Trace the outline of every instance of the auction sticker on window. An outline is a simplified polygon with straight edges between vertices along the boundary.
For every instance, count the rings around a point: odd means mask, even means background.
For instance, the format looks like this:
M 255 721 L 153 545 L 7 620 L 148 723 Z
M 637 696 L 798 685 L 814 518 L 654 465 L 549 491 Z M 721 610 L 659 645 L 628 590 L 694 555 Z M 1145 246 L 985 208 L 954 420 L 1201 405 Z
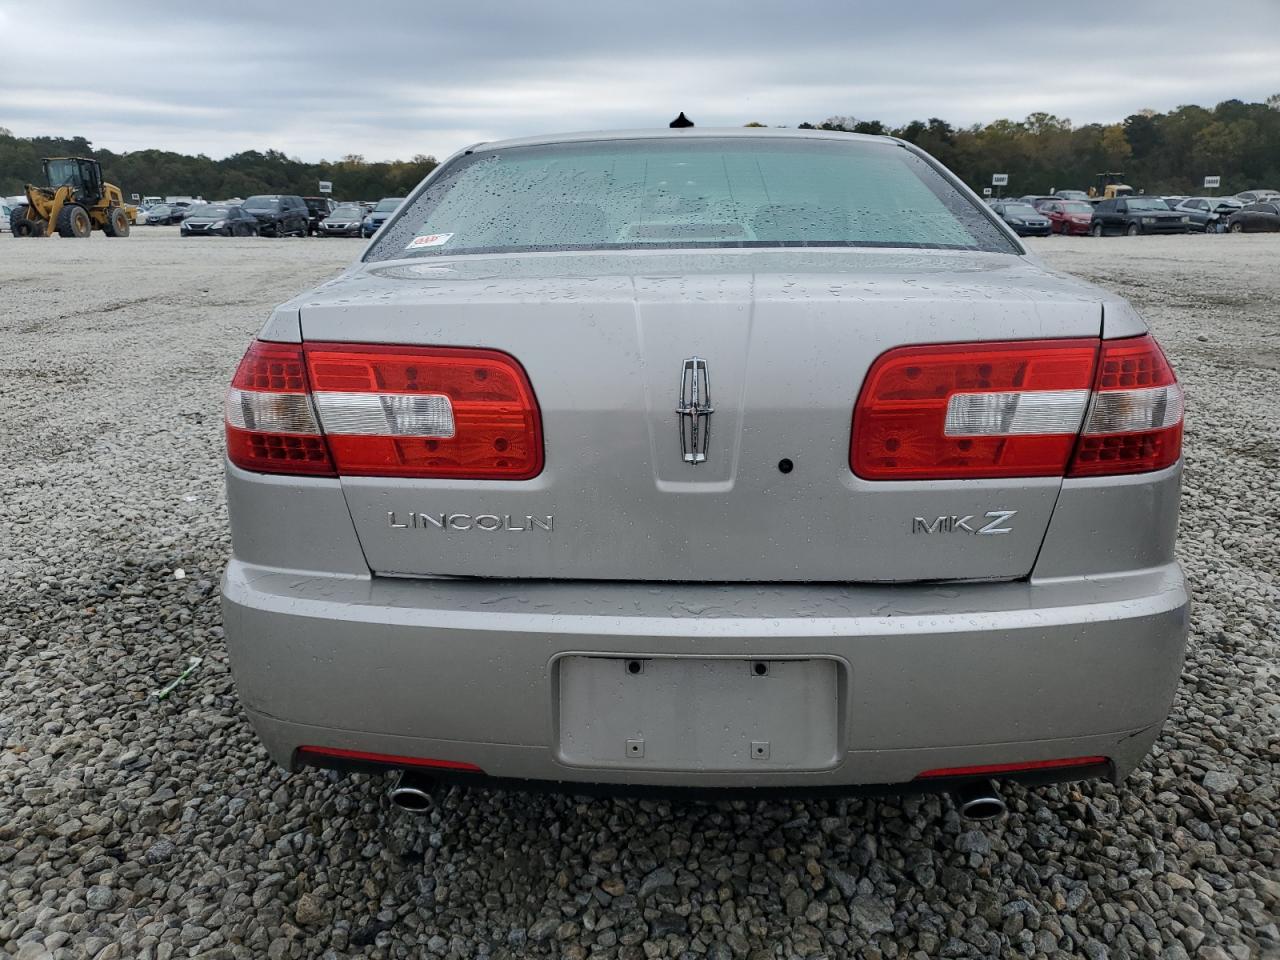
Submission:
M 406 249 L 414 249 L 439 246 L 446 244 L 452 237 L 453 233 L 437 233 L 439 234 L 422 235 L 414 237 L 407 245 Z

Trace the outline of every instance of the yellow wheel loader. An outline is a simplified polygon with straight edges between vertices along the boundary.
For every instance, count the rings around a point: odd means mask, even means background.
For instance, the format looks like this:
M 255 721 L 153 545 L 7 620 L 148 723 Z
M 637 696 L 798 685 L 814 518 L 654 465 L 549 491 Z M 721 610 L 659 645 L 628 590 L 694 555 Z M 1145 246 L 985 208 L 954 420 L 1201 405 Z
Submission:
M 1096 199 L 1111 199 L 1134 194 L 1134 187 L 1122 182 L 1125 174 L 1121 172 L 1107 172 L 1095 175 L 1096 186 L 1090 187 L 1089 192 L 1090 197 Z
M 50 236 L 55 230 L 61 237 L 88 237 L 96 227 L 110 237 L 127 237 L 137 216 L 137 207 L 124 204 L 120 188 L 103 181 L 100 162 L 90 158 L 47 158 L 43 162 L 47 187 L 28 184 L 25 191 L 27 203 L 16 207 L 11 214 L 10 225 L 14 237 Z

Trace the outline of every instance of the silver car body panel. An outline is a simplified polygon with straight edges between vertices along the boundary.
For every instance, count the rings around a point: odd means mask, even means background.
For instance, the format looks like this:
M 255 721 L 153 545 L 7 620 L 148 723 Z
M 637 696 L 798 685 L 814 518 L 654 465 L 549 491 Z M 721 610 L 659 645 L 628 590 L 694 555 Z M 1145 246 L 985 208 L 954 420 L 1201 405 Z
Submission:
M 889 581 L 1026 576 L 1031 570 L 1060 487 L 1060 478 L 887 483 L 861 480 L 848 467 L 852 413 L 864 375 L 875 358 L 892 346 L 933 342 L 1100 336 L 1103 309 L 1090 287 L 1045 273 L 1010 255 L 806 250 L 470 257 L 368 268 L 303 300 L 299 311 L 304 340 L 490 347 L 516 356 L 530 376 L 542 413 L 547 465 L 537 479 L 514 482 L 345 478 L 342 484 L 370 567 L 379 574 L 705 581 Z M 675 412 L 684 360 L 707 358 L 714 402 L 707 461 L 694 467 L 682 459 Z M 996 511 L 1012 514 L 1001 537 L 913 533 L 914 520 L 970 516 L 983 526 Z M 441 524 L 442 518 L 501 517 L 498 531 L 483 531 L 466 519 Z M 553 530 L 529 529 L 528 517 L 554 517 Z M 784 457 L 796 466 L 786 475 L 777 468 Z
M 848 467 L 852 412 L 866 370 L 880 353 L 899 344 L 1140 335 L 1147 327 L 1122 298 L 1042 266 L 1033 255 L 887 249 L 741 250 L 525 254 L 364 263 L 273 311 L 261 339 L 493 347 L 520 360 L 541 405 L 546 458 L 541 475 L 521 482 L 282 477 L 227 468 L 233 554 L 222 585 L 227 644 L 242 702 L 275 760 L 293 768 L 304 744 L 474 764 L 493 776 L 585 783 L 723 787 L 900 784 L 934 768 L 1103 755 L 1121 777 L 1145 756 L 1168 712 L 1182 664 L 1189 594 L 1173 554 L 1181 467 L 1123 478 L 868 482 Z M 684 463 L 676 426 L 680 371 L 691 356 L 707 360 L 714 409 L 706 463 Z M 913 519 L 981 515 L 1015 510 L 1006 535 L 914 531 Z M 502 518 L 495 529 L 410 525 L 408 515 Z M 601 688 L 629 707 L 592 730 Z M 707 725 L 710 716 L 731 718 L 732 738 Z M 808 711 L 783 709 L 798 697 L 824 699 Z M 628 687 L 628 661 L 649 664 Z M 555 518 L 530 530 L 523 517 Z M 769 677 L 747 674 L 760 661 Z
M 223 587 L 227 640 L 241 698 L 276 760 L 289 767 L 303 744 L 475 763 L 490 775 L 583 782 L 727 785 L 896 783 L 940 767 L 1097 755 L 1111 757 L 1122 777 L 1147 751 L 1167 713 L 1181 668 L 1188 595 L 1176 564 L 1104 578 L 1057 578 L 1052 581 L 929 586 L 825 585 L 674 585 L 356 578 L 283 572 L 232 561 Z M 570 656 L 755 660 L 835 659 L 840 664 L 836 758 L 813 758 L 793 741 L 805 727 L 780 719 L 774 729 L 754 736 L 776 745 L 768 761 L 726 771 L 710 759 L 701 770 L 652 756 L 629 758 L 623 736 L 611 762 L 579 763 L 560 726 L 560 659 Z M 719 695 L 732 701 L 743 687 L 727 685 Z M 673 711 L 684 701 L 659 700 Z M 653 736 L 641 723 L 634 734 Z

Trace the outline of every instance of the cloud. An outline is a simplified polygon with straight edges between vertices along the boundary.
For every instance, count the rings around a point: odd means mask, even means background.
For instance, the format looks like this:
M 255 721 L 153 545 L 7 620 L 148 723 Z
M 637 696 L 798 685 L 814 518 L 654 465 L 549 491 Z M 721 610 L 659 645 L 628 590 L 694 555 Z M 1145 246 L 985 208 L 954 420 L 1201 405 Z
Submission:
M 10 43 L 0 61 L 0 124 L 22 134 L 79 135 L 116 150 L 155 146 L 219 156 L 244 149 L 272 147 L 309 160 L 355 152 L 370 158 L 446 155 L 471 142 L 546 131 L 660 125 L 683 109 L 701 125 L 794 124 L 838 114 L 897 123 L 935 115 L 963 125 L 1044 110 L 1083 122 L 1118 120 L 1139 109 L 1265 97 L 1280 90 L 1280 58 L 1274 54 L 1280 11 L 1276 0 L 1220 0 L 1213 7 L 1217 41 L 1206 45 L 1203 0 L 1079 0 L 1071 5 L 941 0 L 792 0 L 787 4 L 754 0 L 658 0 L 636 5 L 558 0 L 519 5 L 486 1 L 447 5 L 395 0 L 357 6 L 335 0 L 266 3 L 230 0 L 196 6 L 164 0 L 62 0 L 59 16 L 77 28 L 60 32 L 55 71 L 41 45 Z M 47 16 L 43 0 L 7 0 L 7 37 Z

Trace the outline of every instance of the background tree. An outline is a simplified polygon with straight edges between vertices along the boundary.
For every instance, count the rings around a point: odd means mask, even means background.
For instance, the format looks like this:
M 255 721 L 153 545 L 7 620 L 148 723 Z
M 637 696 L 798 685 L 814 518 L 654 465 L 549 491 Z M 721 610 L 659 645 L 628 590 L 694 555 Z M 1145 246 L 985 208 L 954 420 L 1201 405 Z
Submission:
M 1002 119 L 958 130 L 939 118 L 915 120 L 889 131 L 878 121 L 837 114 L 819 123 L 801 123 L 800 128 L 869 132 L 886 132 L 923 147 L 977 189 L 990 184 L 992 173 L 1009 173 L 1009 194 L 1041 193 L 1054 189 L 1087 189 L 1099 173 L 1120 171 L 1136 189 L 1155 194 L 1184 194 L 1200 192 L 1205 175 L 1222 177 L 1221 193 L 1231 193 L 1254 187 L 1280 188 L 1280 92 L 1262 103 L 1227 100 L 1211 108 L 1186 104 L 1164 114 L 1149 109 L 1137 111 L 1119 123 L 1074 126 L 1069 119 L 1038 111 L 1021 120 Z
M 1261 103 L 1227 100 L 1211 108 L 1186 104 L 1164 114 L 1142 109 L 1118 123 L 1074 126 L 1069 119 L 1038 111 L 1021 120 L 1004 119 L 960 129 L 941 119 L 915 120 L 893 129 L 878 120 L 838 114 L 816 124 L 804 121 L 799 128 L 893 135 L 921 146 L 976 188 L 989 184 L 992 173 L 1010 174 L 1009 193 L 1017 195 L 1092 186 L 1098 173 L 1120 170 L 1134 187 L 1151 194 L 1199 193 L 1205 175 L 1221 175 L 1224 194 L 1255 187 L 1280 188 L 1280 96 L 1280 92 Z M 95 149 L 84 137 L 17 137 L 0 127 L 0 196 L 20 193 L 25 182 L 41 180 L 40 157 L 64 155 L 93 155 L 103 163 L 105 175 L 130 195 L 193 195 L 216 199 L 264 193 L 316 194 L 319 180 L 332 180 L 336 198 L 375 200 L 384 196 L 403 196 L 437 165 L 435 158 L 419 154 L 410 160 L 372 161 L 353 153 L 336 160 L 306 163 L 277 150 L 246 150 L 220 160 L 150 149 L 119 153 Z
M 371 163 L 358 155 L 349 155 L 336 162 L 305 163 L 278 150 L 245 150 L 220 160 L 150 149 L 117 154 L 109 150 L 95 150 L 84 137 L 17 137 L 0 128 L 0 196 L 20 194 L 27 182 L 42 182 L 41 158 L 52 156 L 93 156 L 102 163 L 105 179 L 120 186 L 127 197 L 134 192 L 142 196 L 190 195 L 212 200 L 266 193 L 316 195 L 320 179 L 332 181 L 336 198 L 372 200 L 406 194 L 438 164 L 433 157 L 419 154 L 412 159 Z

